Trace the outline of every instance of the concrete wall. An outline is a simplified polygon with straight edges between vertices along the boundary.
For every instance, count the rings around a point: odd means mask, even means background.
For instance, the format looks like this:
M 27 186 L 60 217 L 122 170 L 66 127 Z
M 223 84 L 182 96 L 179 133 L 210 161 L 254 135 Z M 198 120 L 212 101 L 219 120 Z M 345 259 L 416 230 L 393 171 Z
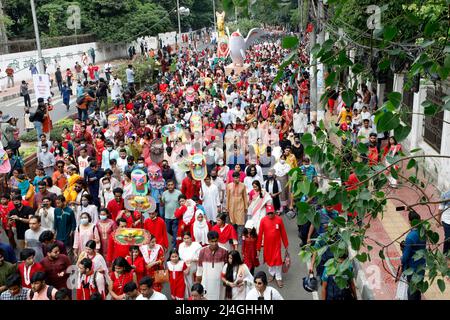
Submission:
M 402 142 L 402 146 L 409 151 L 420 147 L 423 151 L 416 153 L 418 154 L 431 155 L 443 155 L 450 156 L 450 111 L 444 111 L 444 120 L 443 127 L 441 148 L 439 152 L 434 149 L 423 139 L 424 125 L 424 109 L 422 104 L 426 99 L 426 92 L 429 87 L 435 88 L 433 84 L 421 82 L 419 92 L 414 93 L 414 99 L 411 132 L 409 136 Z M 442 192 L 450 189 L 450 159 L 440 158 L 425 158 L 424 162 L 419 161 L 427 173 L 431 178 L 436 187 Z M 394 82 L 394 91 L 402 92 L 403 80 L 403 75 L 396 75 Z M 449 95 L 450 91 L 448 87 L 447 88 L 446 94 Z
M 48 72 L 52 72 L 56 71 L 55 64 L 55 59 L 64 71 L 67 68 L 71 68 L 73 73 L 73 68 L 77 60 L 81 65 L 81 57 L 83 53 L 88 51 L 92 47 L 96 52 L 96 63 L 121 58 L 127 56 L 127 47 L 119 45 L 105 45 L 95 42 L 87 43 L 56 48 L 45 49 L 41 51 L 48 68 Z M 4 71 L 10 63 L 15 70 L 14 81 L 18 82 L 31 79 L 31 73 L 29 69 L 31 63 L 35 64 L 38 59 L 37 51 L 29 51 L 11 54 L 1 55 L 0 59 L 1 77 L 5 76 Z M 6 79 L 0 79 L 2 86 L 6 86 Z

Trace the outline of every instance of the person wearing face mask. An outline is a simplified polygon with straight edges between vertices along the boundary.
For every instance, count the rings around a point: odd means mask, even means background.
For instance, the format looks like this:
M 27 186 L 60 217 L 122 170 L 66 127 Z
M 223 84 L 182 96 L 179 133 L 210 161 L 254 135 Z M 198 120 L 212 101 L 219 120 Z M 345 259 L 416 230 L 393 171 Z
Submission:
M 96 225 L 98 229 L 100 237 L 100 249 L 99 253 L 105 256 L 107 256 L 106 255 L 108 251 L 108 240 L 111 234 L 116 230 L 117 226 L 117 224 L 110 218 L 110 214 L 108 210 L 109 209 L 101 209 L 99 213 L 99 220 Z
M 119 158 L 119 154 L 113 147 L 114 145 L 112 141 L 108 140 L 106 143 L 106 148 L 102 153 L 102 164 L 101 166 L 103 170 L 109 169 L 111 168 L 110 164 L 110 160 L 115 158 L 116 162 Z
M 54 155 L 52 153 L 48 152 L 48 145 L 49 144 L 45 143 L 41 145 L 41 151 L 37 154 L 38 162 L 44 169 L 46 175 L 50 177 L 52 176 L 56 162 Z
M 281 208 L 280 196 L 281 192 L 281 186 L 280 181 L 277 180 L 275 176 L 275 171 L 273 170 L 269 170 L 266 183 L 265 184 L 265 188 L 272 198 L 272 202 L 274 206 L 276 212 L 279 212 Z
M 300 168 L 302 171 L 306 176 L 309 181 L 315 181 L 317 178 L 317 172 L 314 166 L 310 164 L 310 159 L 308 158 L 304 158 L 303 160 L 303 164 Z
M 221 177 L 218 176 L 217 169 L 213 169 L 211 172 L 210 177 L 211 175 L 211 180 L 212 184 L 216 185 L 219 191 L 219 202 L 222 203 L 226 203 L 226 185 L 224 181 Z
M 93 224 L 96 224 L 98 220 L 98 210 L 96 206 L 92 204 L 92 199 L 90 195 L 86 193 L 81 196 L 80 201 L 80 206 L 78 206 L 76 219 L 77 221 L 77 225 L 80 225 L 81 219 L 81 215 L 87 212 L 90 216 Z
M 109 202 L 114 199 L 114 195 L 112 186 L 111 181 L 109 177 L 104 177 L 101 181 L 100 193 L 99 194 L 101 207 L 106 208 Z
M 79 224 L 74 234 L 74 242 L 73 246 L 75 258 L 79 255 L 83 249 L 85 244 L 90 240 L 94 240 L 96 244 L 96 250 L 99 250 L 101 245 L 99 232 L 97 228 L 95 223 L 92 222 L 92 219 L 90 214 L 86 212 L 83 212 L 80 217 Z

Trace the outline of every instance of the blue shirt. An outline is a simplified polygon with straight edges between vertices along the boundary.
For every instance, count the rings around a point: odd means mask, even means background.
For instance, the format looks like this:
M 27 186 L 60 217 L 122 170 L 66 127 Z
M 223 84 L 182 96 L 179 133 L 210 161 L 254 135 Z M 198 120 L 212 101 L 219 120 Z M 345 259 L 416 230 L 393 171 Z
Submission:
M 334 219 L 340 214 L 335 210 L 331 210 L 333 211 L 329 212 L 324 208 L 319 211 L 320 215 L 320 227 L 318 233 L 321 234 L 325 232 L 325 230 L 324 226 L 329 224 L 330 220 Z
M 316 178 L 317 174 L 315 167 L 312 165 L 311 165 L 308 167 L 307 167 L 303 165 L 300 168 L 302 172 L 303 172 L 309 181 L 312 181 L 315 176 Z
M 421 239 L 420 238 L 418 229 L 413 228 L 408 234 L 405 241 L 405 245 L 402 256 L 401 260 L 402 264 L 404 270 L 411 268 L 416 271 L 420 265 L 425 265 L 426 261 L 424 257 L 415 261 L 413 257 L 415 253 L 419 250 L 426 249 L 426 241 Z
M 76 229 L 76 220 L 75 215 L 72 209 L 66 206 L 64 209 L 59 208 L 55 208 L 54 213 L 54 228 L 56 231 L 56 240 L 62 241 L 66 246 L 69 245 L 69 239 L 70 233 Z

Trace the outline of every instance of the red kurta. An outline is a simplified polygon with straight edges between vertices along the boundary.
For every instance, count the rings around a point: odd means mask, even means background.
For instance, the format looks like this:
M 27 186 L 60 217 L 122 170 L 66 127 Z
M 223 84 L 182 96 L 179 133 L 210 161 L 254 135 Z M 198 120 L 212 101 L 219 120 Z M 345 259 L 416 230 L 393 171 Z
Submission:
M 238 239 L 237 234 L 233 226 L 229 224 L 226 224 L 224 228 L 221 229 L 217 224 L 216 225 L 212 227 L 211 231 L 215 231 L 218 232 L 219 236 L 218 242 L 222 244 L 227 244 L 231 240 L 236 240 Z
M 113 286 L 112 291 L 117 295 L 121 295 L 124 293 L 123 290 L 124 285 L 130 282 L 133 282 L 133 271 L 127 273 L 123 273 L 118 277 L 117 278 L 115 272 L 111 272 L 110 275 L 111 281 Z
M 200 181 L 193 180 L 188 177 L 187 177 L 183 179 L 181 189 L 180 191 L 185 195 L 187 199 L 192 199 L 193 196 L 197 196 L 199 198 L 200 193 L 201 185 Z
M 179 221 L 178 223 L 177 238 L 177 247 L 182 241 L 182 237 L 184 232 L 186 231 L 190 231 L 192 226 L 195 221 L 195 214 L 194 214 L 189 222 L 190 223 L 185 223 L 183 219 L 183 217 L 187 210 L 187 206 L 183 205 L 175 210 L 174 215 Z M 195 213 L 195 208 L 194 211 Z
M 259 266 L 259 260 L 257 254 L 257 238 L 253 238 L 249 236 L 248 236 L 246 237 L 245 237 L 242 243 L 242 250 L 243 260 L 249 269 L 251 269 Z
M 40 263 L 34 263 L 29 267 L 25 268 L 25 262 L 23 262 L 18 265 L 18 270 L 20 275 L 22 279 L 22 287 L 27 288 L 31 288 L 31 284 L 30 280 L 34 273 L 38 272 L 46 272 Z
M 173 300 L 184 300 L 185 294 L 186 286 L 184 278 L 184 272 L 187 268 L 186 264 L 181 260 L 175 265 L 169 261 L 167 265 L 169 272 L 169 280 L 170 286 L 171 296 Z
M 165 250 L 168 248 L 168 238 L 167 234 L 166 225 L 163 219 L 159 217 L 157 217 L 153 220 L 149 218 L 147 218 L 144 222 L 144 229 L 148 230 L 153 236 L 155 236 L 157 244 L 163 246 Z
M 119 244 L 115 242 L 114 237 L 115 232 L 112 232 L 110 236 L 108 241 L 108 245 L 107 256 L 106 261 L 110 264 L 119 256 L 124 258 L 128 255 L 129 251 L 129 245 L 125 245 Z
M 132 266 L 135 266 L 135 268 L 133 269 L 136 274 L 137 279 L 137 283 L 139 283 L 139 282 L 146 274 L 145 262 L 142 256 L 138 256 L 134 261 L 132 261 L 131 256 L 127 256 L 126 259 L 128 263 Z
M 287 235 L 284 224 L 282 220 L 279 216 L 275 216 L 271 220 L 267 215 L 261 219 L 260 225 L 257 244 L 257 250 L 261 250 L 262 243 L 264 246 L 264 259 L 265 263 L 269 266 L 280 266 L 284 263 L 282 261 L 281 250 L 281 240 L 283 243 L 285 248 L 287 248 L 289 244 Z
M 121 210 L 124 210 L 124 201 L 122 198 L 119 203 L 114 199 L 113 199 L 108 203 L 107 208 L 111 215 L 111 219 L 114 221 L 116 221 L 117 216 Z

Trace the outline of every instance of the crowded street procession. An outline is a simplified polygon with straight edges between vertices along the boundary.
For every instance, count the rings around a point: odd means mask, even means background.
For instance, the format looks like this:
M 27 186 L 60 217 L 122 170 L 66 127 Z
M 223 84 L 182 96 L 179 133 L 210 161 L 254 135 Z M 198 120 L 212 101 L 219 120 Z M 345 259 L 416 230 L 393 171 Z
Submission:
M 297 59 L 289 60 L 284 37 L 295 34 L 282 27 L 266 26 L 250 30 L 247 36 L 234 31 L 225 42 L 221 15 L 217 14 L 218 33 L 203 32 L 197 40 L 149 48 L 142 46 L 138 53 L 132 48 L 121 73 L 114 67 L 96 68 L 95 55 L 86 55 L 51 88 L 54 99 L 60 94 L 65 104 L 54 106 L 51 99 L 37 98 L 37 107 L 21 119 L 2 111 L 0 133 L 0 300 L 290 300 L 294 299 L 349 300 L 365 299 L 357 288 L 356 277 L 349 259 L 352 250 L 344 245 L 332 250 L 325 237 L 350 221 L 353 229 L 367 222 L 362 202 L 381 192 L 380 180 L 368 183 L 358 196 L 355 190 L 366 182 L 359 178 L 371 170 L 382 172 L 390 191 L 398 193 L 401 177 L 387 161 L 402 154 L 402 146 L 388 129 L 377 130 L 377 89 L 365 83 L 358 83 L 350 106 L 342 88 L 324 86 L 324 115 L 312 110 L 311 25 L 298 38 Z M 337 132 L 336 152 L 354 166 L 342 180 L 325 178 L 330 169 L 317 164 L 333 157 L 324 142 L 327 125 Z M 425 256 L 413 254 L 427 245 L 412 228 L 398 260 L 403 269 L 423 270 Z M 154 60 L 155 77 L 144 86 L 137 86 L 137 70 L 141 61 Z M 329 194 L 341 187 L 360 203 L 358 209 L 345 201 L 322 201 L 322 194 Z M 18 138 L 24 133 L 36 132 L 37 142 L 33 142 L 34 162 L 23 158 L 24 143 Z M 72 122 L 55 135 L 51 115 L 59 107 Z M 419 300 L 422 294 L 406 286 L 399 300 Z M 408 209 L 410 224 L 421 219 L 416 211 Z M 299 213 L 307 207 L 313 209 L 310 219 Z M 356 236 L 348 234 L 347 243 L 354 245 Z M 450 219 L 443 209 L 442 221 Z M 336 239 L 346 238 L 345 230 Z M 412 278 L 405 272 L 405 283 Z M 379 169 L 380 164 L 390 169 Z

